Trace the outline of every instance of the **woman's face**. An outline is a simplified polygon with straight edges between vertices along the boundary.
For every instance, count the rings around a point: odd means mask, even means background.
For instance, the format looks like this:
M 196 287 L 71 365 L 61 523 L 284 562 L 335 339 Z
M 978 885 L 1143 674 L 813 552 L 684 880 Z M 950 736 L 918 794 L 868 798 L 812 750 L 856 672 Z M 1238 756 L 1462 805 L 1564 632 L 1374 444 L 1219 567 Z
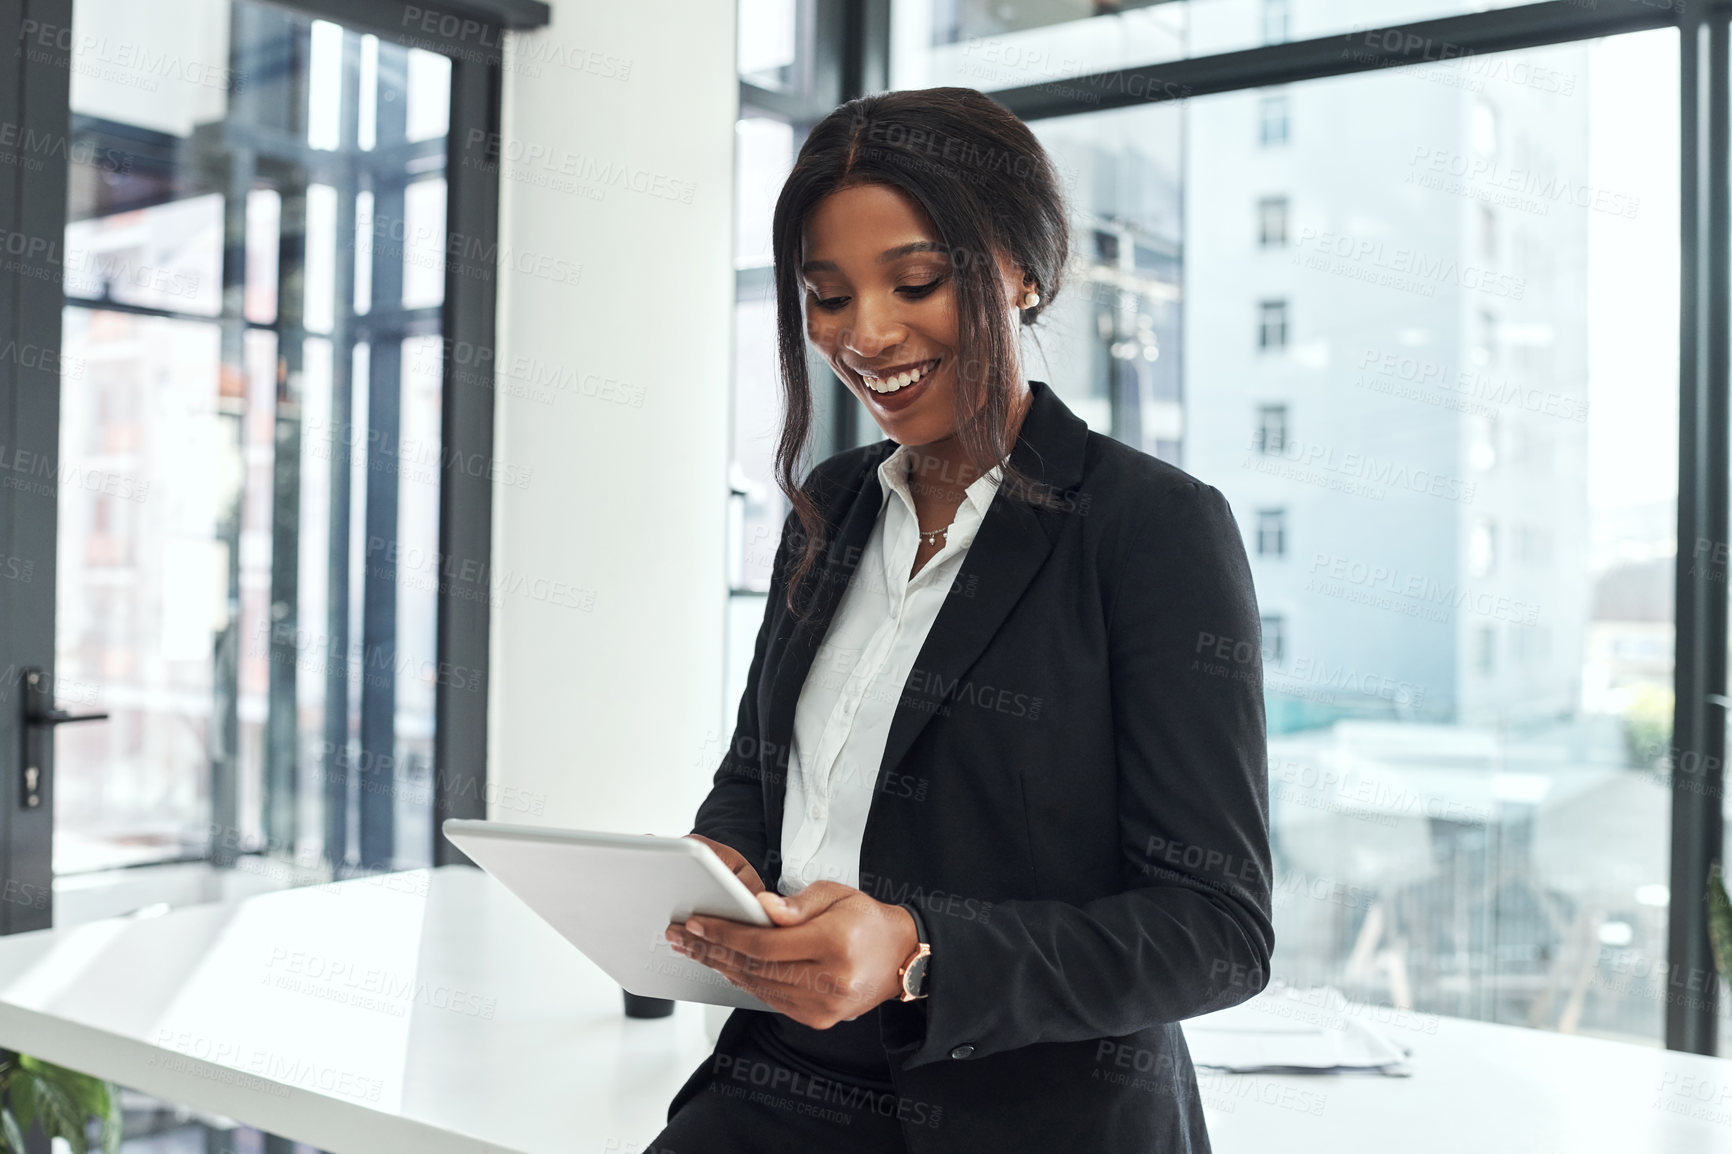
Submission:
M 924 211 L 903 190 L 882 184 L 862 184 L 833 192 L 816 205 L 804 221 L 803 280 L 808 338 L 867 409 L 886 436 L 899 444 L 924 446 L 955 434 L 954 393 L 958 358 L 955 273 L 939 235 Z M 1000 254 L 998 264 L 1012 313 L 1027 290 L 1016 267 Z

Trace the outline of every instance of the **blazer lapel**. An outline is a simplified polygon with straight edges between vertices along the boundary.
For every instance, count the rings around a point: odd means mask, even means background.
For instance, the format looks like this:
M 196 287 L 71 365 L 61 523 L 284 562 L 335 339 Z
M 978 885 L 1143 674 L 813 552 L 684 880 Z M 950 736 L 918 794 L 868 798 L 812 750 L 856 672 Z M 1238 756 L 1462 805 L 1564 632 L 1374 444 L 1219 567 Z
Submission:
M 941 703 L 987 645 L 1050 553 L 1067 513 L 1063 507 L 1038 509 L 1001 491 L 992 501 L 919 654 L 894 713 L 875 789 L 882 792 L 885 775 L 900 762 Z M 766 830 L 774 864 L 764 882 L 773 889 L 780 876 L 780 857 L 787 774 L 792 771 L 791 747 L 797 702 L 843 591 L 856 572 L 884 498 L 876 470 L 896 445 L 887 439 L 870 446 L 853 495 L 838 524 L 829 524 L 830 540 L 806 582 L 818 581 L 808 618 L 797 623 L 774 668 L 761 733 L 771 764 L 766 775 Z M 1064 500 L 1080 478 L 1087 428 L 1042 381 L 1030 381 L 1032 399 L 1009 460 L 1056 499 Z
M 911 670 L 895 709 L 873 797 L 882 792 L 886 775 L 898 766 L 923 730 L 997 632 L 1051 552 L 1071 505 L 1038 509 L 1001 491 L 992 501 Z M 1086 427 L 1042 381 L 1029 383 L 1034 395 L 1010 457 L 1011 462 L 1060 502 L 1080 478 Z

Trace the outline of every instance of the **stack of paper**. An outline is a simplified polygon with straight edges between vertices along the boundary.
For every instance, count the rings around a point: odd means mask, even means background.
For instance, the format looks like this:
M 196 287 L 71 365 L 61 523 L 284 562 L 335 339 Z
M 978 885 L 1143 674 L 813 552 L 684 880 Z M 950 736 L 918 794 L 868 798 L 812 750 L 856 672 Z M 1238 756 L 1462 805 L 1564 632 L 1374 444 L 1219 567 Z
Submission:
M 1235 1072 L 1320 1073 L 1378 1073 L 1403 1077 L 1412 1073 L 1408 1063 L 1412 1051 L 1363 1018 L 1369 1007 L 1349 1003 L 1339 990 L 1329 986 L 1303 990 L 1273 984 L 1262 993 L 1240 1005 L 1185 1021 L 1182 1025 L 1194 1064 Z

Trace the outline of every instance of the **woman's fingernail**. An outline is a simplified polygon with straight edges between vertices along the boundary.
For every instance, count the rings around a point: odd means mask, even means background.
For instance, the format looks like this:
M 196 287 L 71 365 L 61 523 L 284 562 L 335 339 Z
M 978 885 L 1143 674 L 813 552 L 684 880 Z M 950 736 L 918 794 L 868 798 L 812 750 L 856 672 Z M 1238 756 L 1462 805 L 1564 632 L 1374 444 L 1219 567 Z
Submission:
M 696 937 L 703 938 L 705 934 L 701 924 L 694 919 L 685 923 L 685 928 Z

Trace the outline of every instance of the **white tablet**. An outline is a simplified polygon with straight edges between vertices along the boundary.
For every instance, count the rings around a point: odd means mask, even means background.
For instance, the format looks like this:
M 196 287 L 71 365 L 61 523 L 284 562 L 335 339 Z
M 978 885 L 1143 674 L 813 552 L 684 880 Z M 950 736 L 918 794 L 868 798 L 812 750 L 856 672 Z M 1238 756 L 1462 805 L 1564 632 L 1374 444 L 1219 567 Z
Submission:
M 442 823 L 443 834 L 629 992 L 637 995 L 770 1011 L 765 1002 L 732 984 L 721 973 L 674 952 L 665 937 L 666 927 L 695 913 L 766 926 L 774 924 L 750 890 L 706 845 L 692 838 L 565 830 L 453 818 Z

